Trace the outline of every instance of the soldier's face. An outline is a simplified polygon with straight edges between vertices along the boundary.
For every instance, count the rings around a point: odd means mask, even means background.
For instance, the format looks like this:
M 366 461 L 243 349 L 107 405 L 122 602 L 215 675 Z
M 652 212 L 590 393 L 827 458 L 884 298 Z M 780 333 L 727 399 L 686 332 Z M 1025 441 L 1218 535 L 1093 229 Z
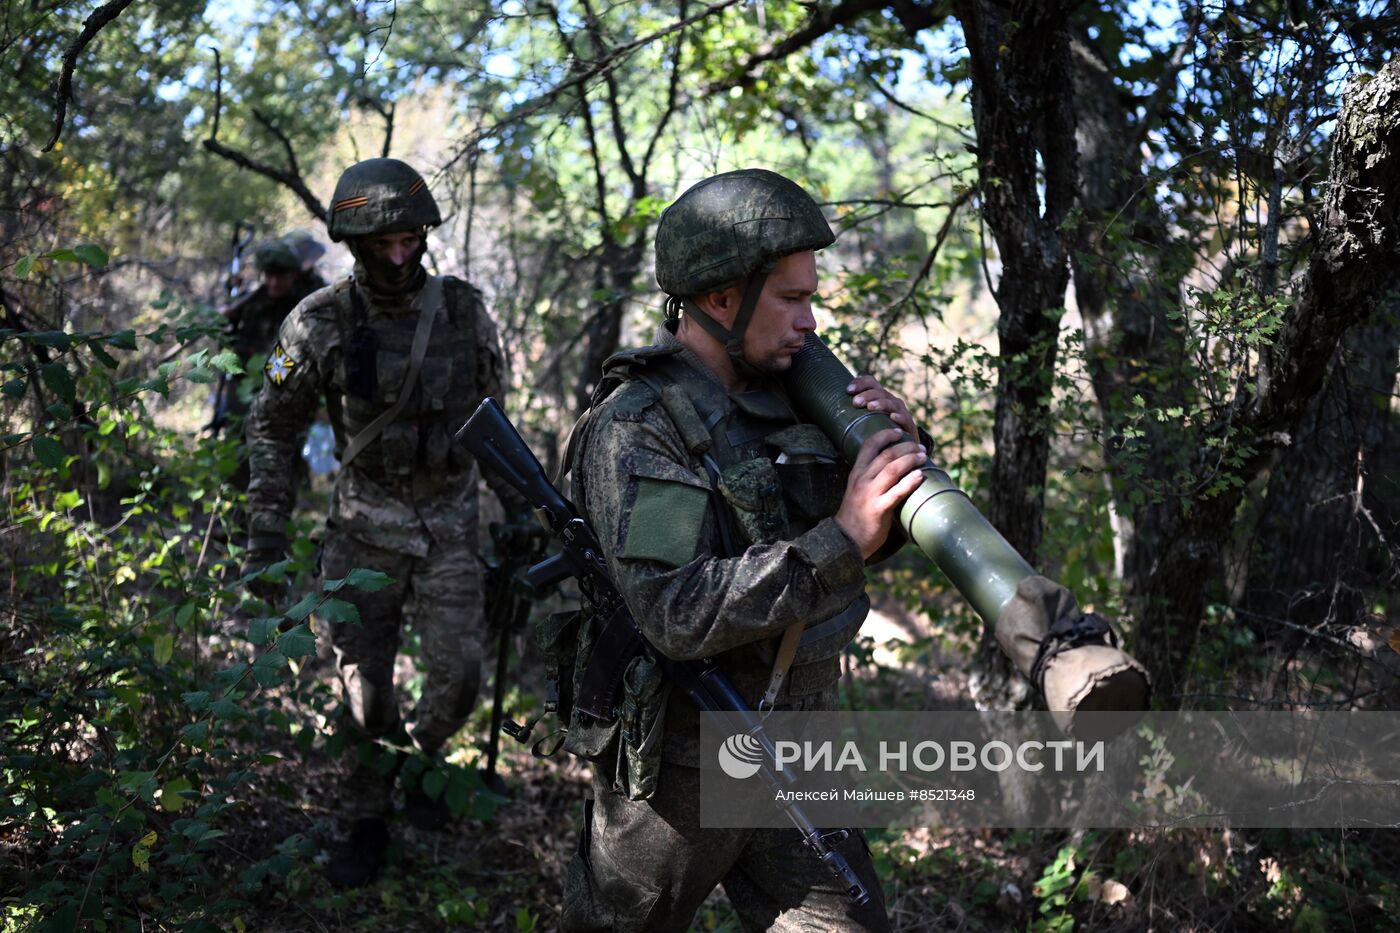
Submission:
M 413 261 L 423 240 L 416 232 L 399 232 L 397 233 L 378 234 L 364 238 L 364 246 L 372 257 L 390 263 L 395 266 L 402 266 Z
M 802 348 L 806 335 L 816 330 L 811 301 L 818 284 L 815 255 L 811 250 L 783 256 L 767 279 L 744 338 L 744 357 L 752 365 L 763 372 L 781 372 L 790 368 L 794 356 Z
M 262 273 L 262 281 L 267 296 L 271 298 L 281 298 L 291 293 L 296 273 L 291 271 L 277 270 L 269 270 Z

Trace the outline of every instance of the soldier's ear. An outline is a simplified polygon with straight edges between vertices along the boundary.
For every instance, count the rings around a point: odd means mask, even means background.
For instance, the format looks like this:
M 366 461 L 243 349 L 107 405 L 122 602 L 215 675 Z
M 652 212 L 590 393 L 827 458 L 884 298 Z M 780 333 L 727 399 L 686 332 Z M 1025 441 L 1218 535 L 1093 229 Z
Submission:
M 737 313 L 742 294 L 737 285 L 725 289 L 700 295 L 693 300 L 696 305 L 717 323 L 726 328 L 732 324 Z

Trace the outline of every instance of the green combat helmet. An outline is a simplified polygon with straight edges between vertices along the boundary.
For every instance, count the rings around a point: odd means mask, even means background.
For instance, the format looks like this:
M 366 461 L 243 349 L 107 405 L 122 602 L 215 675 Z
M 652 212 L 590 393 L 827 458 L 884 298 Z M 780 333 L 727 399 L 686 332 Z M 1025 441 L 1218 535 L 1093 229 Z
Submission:
M 255 261 L 259 272 L 300 272 L 302 267 L 300 259 L 290 245 L 281 239 L 266 241 L 259 245 L 255 252 Z
M 817 204 L 799 185 L 776 173 L 761 169 L 746 169 L 715 175 L 689 188 L 660 217 L 655 242 L 657 283 L 671 298 L 671 310 L 678 305 L 724 346 L 740 372 L 752 372 L 742 357 L 743 337 L 773 263 L 784 256 L 807 250 L 820 250 L 832 244 L 836 238 Z M 702 311 L 689 299 L 741 283 L 746 279 L 745 291 L 732 327 L 726 329 Z
M 282 239 L 295 254 L 300 262 L 303 271 L 309 271 L 326 252 L 327 248 L 309 231 L 298 229 L 285 233 Z
M 415 230 L 439 225 L 442 221 L 437 205 L 421 175 L 406 163 L 396 159 L 374 158 L 354 164 L 341 175 L 331 201 L 328 232 L 333 241 L 382 233 Z

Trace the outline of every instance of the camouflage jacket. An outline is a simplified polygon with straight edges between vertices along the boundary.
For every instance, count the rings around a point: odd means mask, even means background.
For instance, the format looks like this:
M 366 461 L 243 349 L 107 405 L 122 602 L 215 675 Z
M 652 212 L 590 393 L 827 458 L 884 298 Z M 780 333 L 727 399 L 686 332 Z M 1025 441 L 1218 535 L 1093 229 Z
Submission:
M 310 295 L 286 318 L 267 363 L 264 383 L 248 421 L 250 540 L 281 537 L 295 502 L 293 463 L 301 437 L 324 399 L 340 457 L 350 439 L 394 403 L 400 390 L 412 393 L 400 415 L 337 476 L 328 518 L 330 525 L 366 543 L 413 556 L 426 556 L 433 541 L 476 540 L 478 469 L 467 451 L 455 443 L 455 434 L 485 395 L 501 398 L 507 379 L 497 331 L 478 291 L 456 277 L 443 280 L 443 313 L 435 320 L 427 354 L 415 385 L 404 388 L 418 312 L 410 304 L 413 294 L 394 304 L 375 301 L 351 276 Z M 519 495 L 491 483 L 508 507 L 514 505 Z
M 849 618 L 851 607 L 864 604 L 864 563 L 858 548 L 832 519 L 844 490 L 845 468 L 821 484 L 824 491 L 797 503 L 787 490 L 787 533 L 774 540 L 742 544 L 730 555 L 720 510 L 726 508 L 704 463 L 673 414 L 675 395 L 664 401 L 655 379 L 629 378 L 594 407 L 581 427 L 572 469 L 575 502 L 590 521 L 606 553 L 610 570 L 643 632 L 662 651 L 674 659 L 717 658 L 748 700 L 756 703 L 768 681 L 777 637 L 800 619 L 812 630 L 825 620 Z M 730 397 L 702 363 L 663 326 L 657 337 L 658 348 L 669 353 L 643 365 L 654 369 L 671 368 L 670 381 L 679 380 L 720 436 L 734 442 L 717 466 L 728 466 L 752 457 L 785 460 L 818 447 L 835 464 L 837 451 L 811 425 L 801 425 L 777 389 Z M 799 651 L 778 708 L 823 708 L 834 701 L 840 654 L 855 632 L 848 625 L 821 644 Z M 690 766 L 697 763 L 698 719 L 691 705 L 677 694 L 666 706 L 662 757 Z M 739 408 L 750 408 L 758 417 L 735 418 Z

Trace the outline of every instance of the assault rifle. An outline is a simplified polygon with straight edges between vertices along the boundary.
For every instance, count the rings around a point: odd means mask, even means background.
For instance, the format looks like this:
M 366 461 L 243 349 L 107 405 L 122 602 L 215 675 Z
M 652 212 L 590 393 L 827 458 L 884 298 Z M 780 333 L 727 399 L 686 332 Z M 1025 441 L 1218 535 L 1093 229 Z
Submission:
M 237 221 L 231 241 L 232 251 L 225 287 L 227 302 L 230 306 L 244 294 L 242 275 L 244 254 L 253 241 L 254 227 L 243 221 Z M 214 395 L 210 421 L 204 429 L 217 435 L 227 422 L 232 405 L 232 396 L 237 390 L 237 381 L 226 372 L 221 371 Z M 240 324 L 236 321 L 227 329 L 226 336 L 235 339 Z
M 562 546 L 561 552 L 531 567 L 525 577 L 532 587 L 543 588 L 573 576 L 590 606 L 595 633 L 594 646 L 573 706 L 578 713 L 606 723 L 617 719 L 624 672 L 632 659 L 643 653 L 659 667 L 669 681 L 687 695 L 701 712 L 722 714 L 730 733 L 751 736 L 763 750 L 759 774 L 779 807 L 800 832 L 807 847 L 830 869 L 855 905 L 865 904 L 871 896 L 836 846 L 850 835 L 848 829 L 825 831 L 817 828 L 799 805 L 778 791 L 787 790 L 795 778 L 773 767 L 777 752 L 756 714 L 713 660 L 675 661 L 656 649 L 641 632 L 612 580 L 596 536 L 571 503 L 550 483 L 541 465 L 493 397 L 485 399 L 458 434 L 482 466 L 497 473 L 525 497 L 546 522 Z

